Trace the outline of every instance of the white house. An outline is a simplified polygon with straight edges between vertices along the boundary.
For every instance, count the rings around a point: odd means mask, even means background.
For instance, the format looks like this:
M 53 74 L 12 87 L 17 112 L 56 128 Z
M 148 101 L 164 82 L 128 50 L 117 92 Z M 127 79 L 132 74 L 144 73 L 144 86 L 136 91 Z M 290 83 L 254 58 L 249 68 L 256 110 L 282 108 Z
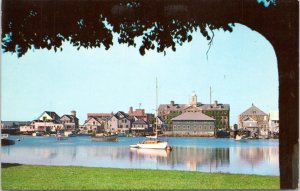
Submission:
M 269 129 L 270 131 L 275 133 L 279 133 L 279 112 L 270 112 L 269 115 Z
M 60 117 L 54 112 L 50 111 L 44 111 L 37 119 L 32 122 L 32 123 L 34 126 L 35 131 L 39 131 L 44 132 L 54 131 L 58 129 L 63 129 L 63 126 L 60 121 Z

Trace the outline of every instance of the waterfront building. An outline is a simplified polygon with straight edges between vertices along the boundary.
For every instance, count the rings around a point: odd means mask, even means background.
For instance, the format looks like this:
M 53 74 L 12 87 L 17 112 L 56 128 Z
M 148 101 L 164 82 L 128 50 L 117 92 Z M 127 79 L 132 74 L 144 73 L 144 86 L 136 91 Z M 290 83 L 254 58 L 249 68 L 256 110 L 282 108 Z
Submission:
M 114 115 L 112 111 L 111 113 L 88 113 L 87 115 L 87 119 L 91 118 L 95 118 L 99 121 L 104 121 L 108 120 Z
M 25 126 L 29 128 L 30 127 L 34 129 L 35 128 L 30 125 L 31 123 L 31 121 L 1 121 L 1 133 L 6 134 L 17 134 L 22 131 Z
M 173 124 L 173 128 L 172 129 L 173 135 L 177 135 L 188 136 L 186 135 L 192 136 L 190 135 L 199 136 L 214 136 L 215 124 L 215 119 L 206 115 L 201 112 L 186 112 L 172 119 Z
M 82 125 L 82 129 L 90 130 L 103 131 L 103 130 L 109 132 L 113 130 L 110 128 L 109 127 L 109 122 L 114 115 L 114 113 L 112 112 L 110 113 L 88 113 L 87 116 L 87 120 L 86 120 L 84 125 Z M 85 126 L 86 124 L 86 128 Z
M 268 123 L 269 119 L 268 118 L 268 114 L 267 114 L 253 104 L 252 105 L 252 106 L 243 112 L 238 116 L 238 127 L 241 129 L 246 129 L 252 132 L 252 133 L 256 133 L 259 135 L 268 135 Z
M 54 131 L 58 129 L 63 129 L 63 124 L 61 124 L 60 120 L 60 116 L 55 113 L 56 112 L 50 111 L 45 111 L 35 120 L 33 120 L 32 124 L 34 127 L 35 131 L 44 132 Z
M 65 130 L 75 130 L 79 128 L 79 120 L 76 116 L 76 111 L 71 111 L 71 115 L 66 115 L 68 114 L 63 115 L 60 119 L 61 124 L 62 123 Z
M 22 134 L 26 134 L 27 133 L 31 134 L 35 132 L 34 126 L 32 125 L 22 125 L 24 126 L 20 126 L 20 131 Z
M 128 112 L 128 116 L 133 119 L 134 118 L 139 119 L 143 119 L 144 121 L 148 121 L 147 114 L 146 114 L 144 109 L 137 109 L 133 110 L 133 107 L 130 107 Z
M 152 126 L 153 125 L 155 121 L 154 114 L 148 113 L 146 113 L 144 109 L 137 109 L 133 110 L 133 107 L 130 107 L 128 113 L 129 118 L 132 122 L 136 121 L 140 119 L 144 120 L 149 126 Z
M 26 125 L 30 125 L 31 121 L 1 121 L 1 129 L 10 129 L 19 128 L 21 126 Z
M 84 132 L 84 131 L 88 131 L 99 132 L 104 131 L 104 124 L 95 117 L 92 117 L 88 118 L 85 122 L 80 128 L 80 130 Z
M 185 108 L 186 104 L 178 104 L 174 102 L 176 101 L 170 101 L 170 104 L 160 104 L 158 110 L 158 115 L 163 121 L 164 119 L 165 124 L 167 125 L 167 129 L 170 130 L 171 130 L 172 126 L 172 122 L 171 119 L 178 116 L 182 113 L 184 108 Z
M 138 119 L 138 120 L 133 122 L 132 124 L 131 131 L 134 134 L 139 133 L 143 133 L 148 130 L 148 126 L 147 122 L 142 119 Z
M 131 118 L 130 120 L 129 115 L 122 111 L 119 111 L 111 117 L 108 121 L 108 124 L 107 131 L 123 133 L 128 134 L 131 126 Z
M 161 104 L 158 109 L 158 116 L 162 118 L 165 122 L 168 127 L 168 131 L 172 129 L 172 119 L 184 113 L 193 112 L 201 112 L 206 115 L 211 117 L 211 118 L 215 119 L 215 125 L 216 129 L 228 129 L 229 127 L 230 104 L 225 104 L 219 103 L 216 101 L 212 104 L 203 104 L 197 101 L 197 96 L 194 92 L 193 94 L 190 103 L 186 104 L 177 104 L 173 101 L 170 102 L 170 104 Z

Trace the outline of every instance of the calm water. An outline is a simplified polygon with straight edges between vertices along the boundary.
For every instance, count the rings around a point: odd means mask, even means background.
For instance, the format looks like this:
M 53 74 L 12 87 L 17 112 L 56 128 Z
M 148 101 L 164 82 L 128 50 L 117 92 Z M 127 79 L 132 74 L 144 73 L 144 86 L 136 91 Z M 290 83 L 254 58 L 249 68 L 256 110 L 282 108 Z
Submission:
M 174 148 L 170 153 L 164 150 L 130 149 L 128 145 L 136 143 L 145 138 L 139 137 L 131 138 L 121 137 L 119 142 L 95 142 L 91 141 L 90 137 L 71 137 L 67 140 L 59 141 L 52 137 L 39 137 L 23 136 L 21 137 L 11 136 L 12 139 L 20 138 L 22 140 L 11 146 L 5 146 L 1 148 L 1 162 L 12 163 L 32 164 L 53 165 L 66 165 L 85 166 L 106 167 L 129 168 L 158 169 L 212 172 L 222 172 L 267 175 L 279 175 L 279 155 L 278 140 L 249 140 L 237 141 L 230 139 L 200 138 L 168 138 L 168 142 Z

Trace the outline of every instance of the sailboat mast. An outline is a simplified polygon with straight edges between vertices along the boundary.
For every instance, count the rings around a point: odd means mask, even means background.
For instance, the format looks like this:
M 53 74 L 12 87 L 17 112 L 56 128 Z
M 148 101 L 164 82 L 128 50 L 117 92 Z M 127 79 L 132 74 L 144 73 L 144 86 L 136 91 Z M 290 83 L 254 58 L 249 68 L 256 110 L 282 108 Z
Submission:
M 210 87 L 210 105 L 211 103 L 211 85 Z

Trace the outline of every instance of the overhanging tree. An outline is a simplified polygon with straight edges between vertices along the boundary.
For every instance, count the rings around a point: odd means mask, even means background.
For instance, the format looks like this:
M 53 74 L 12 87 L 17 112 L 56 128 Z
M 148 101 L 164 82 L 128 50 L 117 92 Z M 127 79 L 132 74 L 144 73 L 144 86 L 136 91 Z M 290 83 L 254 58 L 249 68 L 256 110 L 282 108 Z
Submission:
M 211 46 L 214 35 L 214 30 L 219 29 L 226 31 L 233 31 L 235 23 L 241 23 L 262 34 L 273 46 L 277 55 L 279 75 L 279 90 L 280 122 L 282 128 L 280 132 L 280 176 L 281 188 L 296 188 L 298 184 L 298 120 L 299 112 L 298 107 L 299 103 L 298 80 L 298 43 L 299 39 L 298 29 L 299 6 L 297 0 L 273 0 L 268 8 L 254 0 L 154 0 L 148 1 L 96 0 L 90 1 L 77 0 L 2 0 L 2 48 L 4 52 L 14 52 L 20 57 L 27 53 L 29 49 L 46 49 L 62 50 L 62 41 L 68 41 L 77 48 L 95 48 L 104 46 L 108 50 L 113 44 L 113 36 L 118 35 L 118 43 L 130 46 L 136 46 L 137 37 L 142 37 L 142 42 L 138 49 L 142 56 L 149 50 L 153 50 L 163 54 L 169 48 L 176 52 L 176 47 L 192 40 L 192 33 L 197 30 L 205 37 Z

